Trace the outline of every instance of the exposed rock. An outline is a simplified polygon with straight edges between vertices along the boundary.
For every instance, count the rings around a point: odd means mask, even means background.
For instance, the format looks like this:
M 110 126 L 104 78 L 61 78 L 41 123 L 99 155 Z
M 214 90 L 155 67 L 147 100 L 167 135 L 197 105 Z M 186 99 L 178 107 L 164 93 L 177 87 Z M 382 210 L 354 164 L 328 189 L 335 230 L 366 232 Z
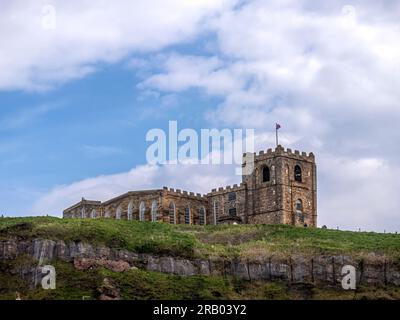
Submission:
M 13 259 L 17 257 L 18 248 L 17 243 L 15 240 L 7 240 L 9 241 L 5 241 L 1 242 L 0 248 L 1 252 L 1 258 L 4 260 Z
M 121 300 L 121 298 L 120 291 L 116 285 L 112 280 L 108 278 L 104 278 L 103 280 L 103 284 L 97 289 L 100 294 L 99 299 L 100 300 Z
M 210 275 L 210 265 L 209 261 L 203 260 L 197 260 L 196 263 L 198 266 L 198 274 L 203 275 Z
M 69 253 L 68 248 L 64 241 L 60 240 L 56 242 L 55 250 L 55 254 L 59 260 L 64 260 L 64 261 L 69 259 Z
M 14 260 L 19 257 L 26 257 L 33 260 L 33 265 L 39 266 L 43 263 L 58 259 L 63 261 L 72 262 L 77 269 L 86 270 L 91 268 L 102 267 L 118 272 L 123 272 L 136 268 L 185 276 L 200 275 L 232 276 L 240 279 L 251 280 L 280 280 L 292 283 L 312 283 L 316 285 L 328 285 L 339 286 L 342 278 L 341 272 L 343 265 L 351 265 L 356 268 L 357 278 L 357 284 L 376 285 L 400 285 L 400 265 L 387 259 L 384 255 L 372 254 L 361 259 L 344 255 L 318 255 L 310 257 L 301 255 L 294 255 L 288 258 L 273 256 L 260 257 L 256 260 L 251 261 L 240 259 L 227 260 L 215 258 L 209 259 L 187 259 L 180 257 L 160 256 L 148 254 L 144 254 L 101 246 L 93 246 L 87 243 L 75 242 L 54 241 L 45 239 L 23 240 L 10 239 L 0 242 L 0 259 L 4 261 Z M 22 276 L 35 274 L 29 266 L 22 265 L 11 272 L 18 273 Z
M 56 242 L 51 240 L 47 240 L 35 239 L 33 242 L 33 258 L 39 261 L 40 265 L 44 260 L 51 260 L 53 259 L 55 250 Z
M 85 270 L 99 267 L 103 267 L 111 270 L 117 272 L 123 272 L 131 269 L 131 266 L 126 262 L 121 260 L 117 261 L 101 259 L 76 258 L 74 260 L 74 267 L 77 269 L 81 270 Z

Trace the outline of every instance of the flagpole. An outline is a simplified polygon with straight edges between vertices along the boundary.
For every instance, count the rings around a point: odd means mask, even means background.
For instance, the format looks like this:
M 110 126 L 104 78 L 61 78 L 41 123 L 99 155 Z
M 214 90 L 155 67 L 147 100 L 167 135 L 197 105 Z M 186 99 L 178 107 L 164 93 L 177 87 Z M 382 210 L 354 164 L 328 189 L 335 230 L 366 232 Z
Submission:
M 278 147 L 278 129 L 276 125 L 276 147 Z

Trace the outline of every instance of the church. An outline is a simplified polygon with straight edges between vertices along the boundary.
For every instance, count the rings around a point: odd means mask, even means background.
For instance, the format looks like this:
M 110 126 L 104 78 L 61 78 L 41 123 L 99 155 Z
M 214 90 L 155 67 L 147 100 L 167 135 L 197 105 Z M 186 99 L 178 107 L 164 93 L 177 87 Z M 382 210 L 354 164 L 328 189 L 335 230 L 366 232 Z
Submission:
M 160 189 L 131 191 L 104 202 L 84 199 L 63 211 L 63 218 L 107 218 L 146 221 L 158 221 L 174 224 L 196 224 L 200 225 L 213 224 L 284 224 L 313 227 L 317 227 L 317 191 L 316 166 L 314 154 L 285 149 L 279 144 L 274 150 L 270 149 L 254 154 L 253 169 L 250 174 L 243 174 L 241 183 L 237 185 L 216 188 L 205 194 L 201 194 L 164 187 Z M 246 159 L 241 166 L 246 168 Z

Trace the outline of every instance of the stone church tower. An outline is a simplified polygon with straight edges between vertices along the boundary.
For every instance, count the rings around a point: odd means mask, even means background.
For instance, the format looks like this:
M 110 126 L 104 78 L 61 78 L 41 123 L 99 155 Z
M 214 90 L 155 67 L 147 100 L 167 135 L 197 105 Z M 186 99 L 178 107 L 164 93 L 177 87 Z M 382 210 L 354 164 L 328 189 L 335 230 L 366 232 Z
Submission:
M 254 158 L 252 169 L 247 173 L 249 163 L 243 162 L 242 184 L 212 189 L 209 193 L 203 195 L 178 189 L 164 187 L 160 189 L 130 191 L 104 202 L 84 199 L 63 211 L 64 218 L 108 218 L 147 221 L 162 221 L 173 224 L 247 224 L 286 224 L 313 227 L 317 226 L 316 171 L 315 156 L 311 153 L 295 151 L 278 146 L 274 150 L 270 149 L 252 154 L 250 158 Z
M 293 152 L 289 149 L 285 150 L 282 146 L 278 146 L 275 150 L 269 149 L 265 152 L 262 151 L 258 154 L 254 154 L 254 169 L 251 175 L 243 175 L 242 179 L 247 188 L 246 211 L 245 223 L 286 224 L 304 226 L 317 226 L 316 171 L 315 159 L 313 153 L 308 154 L 297 151 Z M 247 167 L 245 162 L 242 167 Z

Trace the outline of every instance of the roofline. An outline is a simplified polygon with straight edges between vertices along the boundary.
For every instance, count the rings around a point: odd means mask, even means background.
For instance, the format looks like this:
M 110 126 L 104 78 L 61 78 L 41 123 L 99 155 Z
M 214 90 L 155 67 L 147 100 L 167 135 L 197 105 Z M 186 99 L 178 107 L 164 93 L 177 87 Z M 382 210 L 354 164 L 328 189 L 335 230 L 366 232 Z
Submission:
M 82 200 L 63 210 L 63 212 L 65 212 L 76 208 L 83 204 L 100 205 L 102 204 L 101 201 L 93 200 L 88 200 L 84 199 L 86 200 Z
M 148 189 L 150 190 L 146 190 L 130 191 L 125 193 L 121 195 L 108 200 L 102 203 L 104 205 L 110 204 L 111 203 L 122 198 L 132 195 L 143 193 L 158 193 L 164 191 L 164 189 Z

